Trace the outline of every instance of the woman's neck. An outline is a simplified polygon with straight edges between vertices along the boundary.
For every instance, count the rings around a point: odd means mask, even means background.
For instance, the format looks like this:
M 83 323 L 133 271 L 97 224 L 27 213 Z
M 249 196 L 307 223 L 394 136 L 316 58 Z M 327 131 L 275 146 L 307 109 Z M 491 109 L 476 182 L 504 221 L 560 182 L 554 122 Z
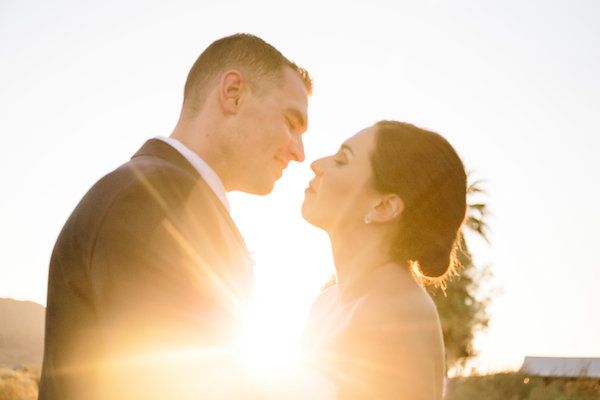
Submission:
M 348 234 L 330 234 L 330 238 L 338 283 L 343 287 L 349 288 L 364 280 L 369 273 L 378 267 L 392 262 L 389 254 L 389 250 L 381 244 L 384 243 L 383 238 L 378 232 L 366 232 L 358 233 Z

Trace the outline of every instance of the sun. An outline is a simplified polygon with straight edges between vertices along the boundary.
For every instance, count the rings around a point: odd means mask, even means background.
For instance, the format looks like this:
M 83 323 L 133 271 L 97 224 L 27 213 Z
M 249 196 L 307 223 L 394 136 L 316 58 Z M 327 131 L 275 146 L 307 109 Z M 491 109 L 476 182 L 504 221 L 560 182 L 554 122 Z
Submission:
M 315 400 L 336 398 L 336 388 L 333 382 L 318 370 L 311 366 L 310 356 L 304 352 L 301 345 L 302 329 L 298 313 L 289 313 L 275 312 L 272 307 L 262 307 L 256 309 L 249 317 L 240 342 L 239 359 L 243 367 L 250 377 L 272 398 L 283 398 L 291 400 L 297 400 L 309 398 Z
M 301 338 L 301 333 L 296 316 L 277 313 L 272 309 L 264 307 L 256 307 L 247 316 L 240 336 L 239 355 L 241 363 L 249 374 L 263 383 L 268 385 L 284 380 L 301 366 L 304 360 L 300 342 Z

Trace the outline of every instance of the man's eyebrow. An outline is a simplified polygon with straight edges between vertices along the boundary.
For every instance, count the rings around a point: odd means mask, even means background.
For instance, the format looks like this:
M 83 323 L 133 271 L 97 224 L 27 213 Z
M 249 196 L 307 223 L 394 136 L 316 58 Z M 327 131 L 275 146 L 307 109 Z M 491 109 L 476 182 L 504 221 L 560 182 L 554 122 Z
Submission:
M 292 115 L 300 126 L 300 128 L 305 128 L 306 126 L 306 122 L 301 112 L 298 110 L 294 108 L 287 108 L 286 111 L 287 113 Z
M 341 149 L 345 149 L 349 151 L 353 156 L 354 154 L 352 148 L 346 144 L 342 144 L 341 147 Z

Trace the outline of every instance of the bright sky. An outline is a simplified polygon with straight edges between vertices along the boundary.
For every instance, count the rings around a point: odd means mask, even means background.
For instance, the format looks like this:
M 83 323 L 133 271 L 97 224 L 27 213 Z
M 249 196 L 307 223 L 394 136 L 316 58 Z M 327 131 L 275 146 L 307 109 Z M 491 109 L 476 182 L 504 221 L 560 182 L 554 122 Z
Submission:
M 344 139 L 382 118 L 408 121 L 442 133 L 453 143 L 475 178 L 484 179 L 491 211 L 491 247 L 477 240 L 471 244 L 478 265 L 491 264 L 494 275 L 492 286 L 501 290 L 491 306 L 492 320 L 488 332 L 480 337 L 480 369 L 519 367 L 524 355 L 600 356 L 600 298 L 597 255 L 600 221 L 600 80 L 600 1 L 370 1 L 358 6 L 348 2 L 214 1 L 128 1 L 105 0 L 101 2 L 4 0 L 0 4 L 0 133 L 3 152 L 0 162 L 0 295 L 45 303 L 48 261 L 56 236 L 79 199 L 96 180 L 128 159 L 149 136 L 168 135 L 177 120 L 186 74 L 199 53 L 216 38 L 238 32 L 250 32 L 262 37 L 312 73 L 316 87 L 309 106 L 310 124 L 305 137 L 307 161 L 334 152 Z M 291 165 L 271 196 L 264 198 L 232 193 L 232 213 L 256 259 L 260 303 L 274 334 L 298 333 L 310 303 L 332 270 L 327 236 L 303 221 L 299 212 L 305 186 L 312 175 L 308 163 Z

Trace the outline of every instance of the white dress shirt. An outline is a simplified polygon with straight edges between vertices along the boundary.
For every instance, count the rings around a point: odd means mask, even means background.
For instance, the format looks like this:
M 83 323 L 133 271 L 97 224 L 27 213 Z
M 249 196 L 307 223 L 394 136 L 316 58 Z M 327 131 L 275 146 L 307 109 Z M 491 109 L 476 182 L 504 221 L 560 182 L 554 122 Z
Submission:
M 201 157 L 178 140 L 170 137 L 158 136 L 154 138 L 169 144 L 176 150 L 193 166 L 223 204 L 229 213 L 230 207 L 226 196 L 226 192 L 223 183 L 217 174 Z

